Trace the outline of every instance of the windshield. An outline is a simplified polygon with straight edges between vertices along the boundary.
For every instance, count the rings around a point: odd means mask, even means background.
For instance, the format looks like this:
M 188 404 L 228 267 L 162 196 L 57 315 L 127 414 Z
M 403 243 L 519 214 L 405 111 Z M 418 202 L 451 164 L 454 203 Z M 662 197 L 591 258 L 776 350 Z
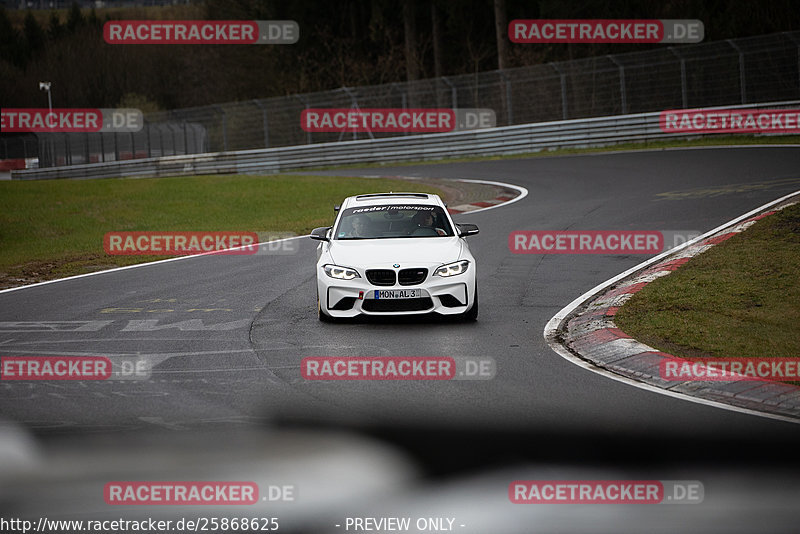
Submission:
M 343 212 L 334 233 L 336 239 L 341 240 L 398 238 L 417 237 L 454 237 L 454 231 L 447 218 L 443 209 L 437 206 L 425 205 L 374 205 L 365 207 L 349 208 Z

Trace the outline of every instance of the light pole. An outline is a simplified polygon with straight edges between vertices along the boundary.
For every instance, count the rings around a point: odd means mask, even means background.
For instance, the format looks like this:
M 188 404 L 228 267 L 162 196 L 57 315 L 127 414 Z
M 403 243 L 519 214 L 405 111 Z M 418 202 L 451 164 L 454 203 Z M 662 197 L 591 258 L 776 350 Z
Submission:
M 51 86 L 51 82 L 39 82 L 39 89 L 47 91 L 48 97 L 49 112 L 51 115 L 52 111 Z
M 52 113 L 51 85 L 51 82 L 39 82 L 39 90 L 47 90 L 49 111 L 48 116 L 48 124 L 50 124 L 49 118 L 50 120 Z M 53 140 L 48 140 L 49 143 Z M 41 155 L 39 160 L 41 162 Z

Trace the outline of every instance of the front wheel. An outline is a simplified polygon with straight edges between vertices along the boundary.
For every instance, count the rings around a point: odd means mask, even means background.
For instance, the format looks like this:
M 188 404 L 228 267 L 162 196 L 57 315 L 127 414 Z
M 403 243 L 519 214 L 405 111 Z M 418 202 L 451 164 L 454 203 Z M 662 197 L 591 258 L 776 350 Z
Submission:
M 478 316 L 478 299 L 477 284 L 476 282 L 474 298 L 474 302 L 472 308 L 466 312 L 461 315 L 461 318 L 466 321 L 476 321 Z
M 318 293 L 317 296 L 317 305 L 318 319 L 319 321 L 329 323 L 334 321 L 334 318 L 324 313 L 321 308 L 321 304 Z

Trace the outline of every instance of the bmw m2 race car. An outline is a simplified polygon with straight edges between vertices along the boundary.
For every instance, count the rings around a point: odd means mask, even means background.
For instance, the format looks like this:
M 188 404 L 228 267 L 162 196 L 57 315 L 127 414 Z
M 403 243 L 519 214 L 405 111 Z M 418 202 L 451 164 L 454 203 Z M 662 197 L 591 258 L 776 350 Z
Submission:
M 479 233 L 475 224 L 454 224 L 438 195 L 419 193 L 380 193 L 347 197 L 343 203 L 333 226 L 313 229 L 310 238 L 321 241 L 317 249 L 317 294 L 319 319 L 323 321 L 361 315 L 408 315 L 433 313 L 458 316 L 468 320 L 477 320 L 478 308 L 475 260 L 464 238 Z

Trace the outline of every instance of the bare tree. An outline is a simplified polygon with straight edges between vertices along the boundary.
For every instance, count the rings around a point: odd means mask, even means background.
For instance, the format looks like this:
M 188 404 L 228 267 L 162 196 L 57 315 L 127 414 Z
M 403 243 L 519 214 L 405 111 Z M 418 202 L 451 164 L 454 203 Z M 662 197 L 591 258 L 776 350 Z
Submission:
M 415 0 L 404 0 L 403 5 L 403 13 L 405 40 L 405 50 L 406 60 L 407 80 L 411 81 L 419 79 L 419 67 L 417 59 L 416 27 L 415 20 Z
M 507 46 L 508 36 L 507 38 L 508 26 L 506 12 L 506 4 L 505 0 L 494 0 L 494 10 L 497 48 L 498 70 L 505 70 L 507 62 Z

